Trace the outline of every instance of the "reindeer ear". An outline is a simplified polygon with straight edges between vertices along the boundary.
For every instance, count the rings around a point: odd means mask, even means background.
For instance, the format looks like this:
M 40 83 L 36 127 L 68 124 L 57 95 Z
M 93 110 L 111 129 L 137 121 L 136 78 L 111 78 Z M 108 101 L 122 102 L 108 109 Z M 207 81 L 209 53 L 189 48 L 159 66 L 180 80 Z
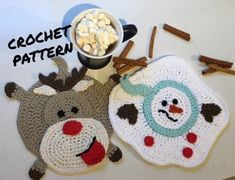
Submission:
M 43 85 L 37 88 L 33 89 L 33 91 L 35 94 L 42 95 L 51 96 L 57 94 L 55 89 L 52 88 L 52 87 L 45 85 Z
M 86 90 L 86 89 L 94 84 L 93 80 L 82 80 L 78 82 L 72 89 L 77 92 Z

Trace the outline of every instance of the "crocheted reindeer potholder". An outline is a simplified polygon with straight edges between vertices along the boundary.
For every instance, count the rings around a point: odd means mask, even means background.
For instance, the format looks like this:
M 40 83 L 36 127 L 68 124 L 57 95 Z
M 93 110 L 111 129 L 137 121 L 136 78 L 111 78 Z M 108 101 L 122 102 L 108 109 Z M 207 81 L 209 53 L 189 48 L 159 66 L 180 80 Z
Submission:
M 125 76 L 121 79 L 120 84 L 113 89 L 110 95 L 109 102 L 109 115 L 114 129 L 118 136 L 133 147 L 145 160 L 158 165 L 166 165 L 173 164 L 186 167 L 193 167 L 198 165 L 204 161 L 207 156 L 210 149 L 216 139 L 228 122 L 229 116 L 228 108 L 220 96 L 204 84 L 194 73 L 193 69 L 181 59 L 173 56 L 168 56 L 157 60 L 148 65 L 148 67 L 141 70 L 130 76 Z
M 75 67 L 71 72 L 67 72 L 67 63 L 61 58 L 58 57 L 53 59 L 59 67 L 59 73 L 52 73 L 47 76 L 39 74 L 39 81 L 35 84 L 27 91 L 22 88 L 13 82 L 9 83 L 5 86 L 5 92 L 8 97 L 16 99 L 20 101 L 20 105 L 18 114 L 17 125 L 19 132 L 24 143 L 29 150 L 36 155 L 38 159 L 33 164 L 29 171 L 29 176 L 33 179 L 40 179 L 45 173 L 47 166 L 60 173 L 65 174 L 76 174 L 87 170 L 103 161 L 106 154 L 111 161 L 115 162 L 121 159 L 122 154 L 119 148 L 112 143 L 109 139 L 113 131 L 108 115 L 108 100 L 110 91 L 117 83 L 119 79 L 119 75 L 112 75 L 106 83 L 102 84 L 96 80 L 85 75 L 87 69 L 83 67 L 78 71 Z

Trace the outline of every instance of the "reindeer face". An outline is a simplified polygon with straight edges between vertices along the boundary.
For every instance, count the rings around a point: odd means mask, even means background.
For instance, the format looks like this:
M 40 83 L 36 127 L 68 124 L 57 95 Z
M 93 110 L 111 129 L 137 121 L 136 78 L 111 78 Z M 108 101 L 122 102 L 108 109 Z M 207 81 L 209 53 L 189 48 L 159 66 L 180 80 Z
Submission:
M 28 91 L 13 82 L 6 83 L 5 92 L 8 97 L 13 98 L 21 102 L 17 118 L 17 127 L 23 141 L 28 150 L 37 156 L 37 160 L 33 163 L 28 173 L 31 179 L 40 179 L 45 173 L 47 166 L 60 173 L 65 174 L 76 174 L 91 169 L 91 167 L 98 165 L 104 158 L 106 154 L 111 161 L 116 162 L 121 159 L 122 153 L 119 148 L 112 143 L 109 143 L 109 136 L 113 131 L 108 115 L 107 107 L 108 101 L 108 95 L 113 87 L 119 79 L 119 75 L 111 75 L 107 83 L 103 84 L 89 76 L 85 76 L 86 68 L 82 67 L 79 71 L 75 68 L 69 73 L 66 61 L 59 57 L 53 59 L 56 63 L 58 67 L 58 73 L 50 73 L 47 77 L 39 73 L 39 81 L 34 84 Z
M 86 90 L 92 87 L 94 83 L 93 80 L 82 80 L 81 76 L 83 69 L 79 72 L 75 69 L 73 69 L 71 75 L 64 80 L 60 79 L 56 79 L 57 74 L 53 73 L 46 77 L 40 73 L 39 78 L 43 85 L 34 89 L 33 92 L 40 95 L 49 97 L 44 109 L 44 122 L 48 124 L 49 127 L 43 137 L 40 146 L 40 153 L 44 161 L 49 166 L 60 173 L 67 174 L 71 174 L 78 173 L 85 170 L 90 166 L 98 164 L 104 159 L 109 143 L 108 135 L 103 125 L 98 121 L 92 118 L 94 113 L 94 109 L 92 101 L 95 95 Z

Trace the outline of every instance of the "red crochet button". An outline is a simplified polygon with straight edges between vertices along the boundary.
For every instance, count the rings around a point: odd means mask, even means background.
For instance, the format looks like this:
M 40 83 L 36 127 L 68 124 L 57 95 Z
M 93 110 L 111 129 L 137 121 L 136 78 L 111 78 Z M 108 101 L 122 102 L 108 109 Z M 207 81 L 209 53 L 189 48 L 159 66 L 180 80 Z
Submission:
M 193 150 L 191 148 L 187 147 L 183 149 L 183 156 L 187 158 L 191 158 L 193 154 Z
M 73 120 L 66 122 L 63 127 L 63 133 L 66 135 L 73 135 L 71 136 L 77 135 L 79 134 L 83 126 L 82 125 L 80 122 Z
M 146 146 L 152 146 L 154 143 L 154 138 L 151 136 L 147 136 L 144 138 L 144 142 Z
M 188 132 L 187 137 L 188 142 L 193 144 L 194 143 L 197 141 L 197 135 L 194 133 L 189 133 Z

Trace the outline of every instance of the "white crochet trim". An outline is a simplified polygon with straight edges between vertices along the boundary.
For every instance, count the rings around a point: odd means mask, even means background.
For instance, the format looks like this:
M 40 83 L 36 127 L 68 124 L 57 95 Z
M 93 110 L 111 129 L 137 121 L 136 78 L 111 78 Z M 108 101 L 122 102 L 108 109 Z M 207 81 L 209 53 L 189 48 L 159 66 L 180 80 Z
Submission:
M 60 122 L 49 127 L 42 140 L 40 147 L 40 152 L 43 159 L 46 164 L 51 168 L 57 172 L 64 174 L 75 174 L 83 172 L 89 170 L 89 166 L 84 162 L 80 156 L 76 158 L 76 154 L 83 152 L 88 148 L 92 141 L 93 137 L 96 137 L 96 140 L 102 144 L 106 152 L 107 152 L 109 141 L 108 135 L 104 127 L 100 122 L 93 119 L 89 119 L 73 118 L 74 119 L 69 119 L 65 121 Z M 75 120 L 81 123 L 83 127 L 81 131 L 78 135 L 74 136 L 65 135 L 62 130 L 65 123 L 71 120 Z
M 94 84 L 95 83 L 91 80 L 82 80 L 78 82 L 72 89 L 77 92 L 86 90 L 86 89 Z
M 34 93 L 39 95 L 43 95 L 50 96 L 57 94 L 55 89 L 51 88 L 52 87 L 45 85 L 43 85 L 39 87 L 34 89 L 33 90 Z
M 149 125 L 143 111 L 143 105 L 144 97 L 140 95 L 132 95 L 123 90 L 120 84 L 115 87 L 110 94 L 109 103 L 109 114 L 112 125 L 115 131 L 120 138 L 132 146 L 138 153 L 142 157 L 149 162 L 159 165 L 168 165 L 173 164 L 186 167 L 193 167 L 198 165 L 203 162 L 206 158 L 210 149 L 217 138 L 227 124 L 229 119 L 228 107 L 219 95 L 211 89 L 198 78 L 191 67 L 182 59 L 172 56 L 167 56 L 151 63 L 148 67 L 141 70 L 132 75 L 129 79 L 132 84 L 144 84 L 149 87 L 153 87 L 161 81 L 166 80 L 173 80 L 187 86 L 197 99 L 199 107 L 199 111 L 201 111 L 201 105 L 207 103 L 213 103 L 219 106 L 222 110 L 219 115 L 214 116 L 214 120 L 212 123 L 206 122 L 203 116 L 199 113 L 197 120 L 193 127 L 186 133 L 180 136 L 174 137 L 168 137 L 155 132 Z M 167 87 L 169 88 L 162 89 L 154 98 L 151 105 L 152 116 L 161 126 L 173 129 L 176 129 L 186 122 L 191 110 L 187 96 L 178 90 Z M 179 115 L 172 116 L 180 120 L 175 123 L 168 120 L 162 114 L 158 113 L 159 103 L 164 99 L 171 100 L 175 97 L 179 98 L 179 105 L 184 111 L 181 116 Z M 137 122 L 133 125 L 129 124 L 128 120 L 120 118 L 117 114 L 118 109 L 125 104 L 131 104 L 133 103 L 138 110 Z M 188 132 L 192 132 L 197 135 L 197 141 L 194 143 L 189 143 L 186 138 Z M 193 152 L 192 157 L 187 158 L 182 155 L 182 150 L 186 147 L 192 148 Z M 155 143 L 150 147 L 144 146 L 144 138 L 147 136 L 152 136 Z
M 51 96 L 57 94 L 56 90 L 51 87 L 46 85 L 43 85 L 37 88 L 33 89 L 33 91 L 35 94 L 42 95 Z M 95 83 L 91 80 L 82 80 L 78 82 L 72 89 L 76 92 L 84 91 L 85 90 L 94 84 Z

